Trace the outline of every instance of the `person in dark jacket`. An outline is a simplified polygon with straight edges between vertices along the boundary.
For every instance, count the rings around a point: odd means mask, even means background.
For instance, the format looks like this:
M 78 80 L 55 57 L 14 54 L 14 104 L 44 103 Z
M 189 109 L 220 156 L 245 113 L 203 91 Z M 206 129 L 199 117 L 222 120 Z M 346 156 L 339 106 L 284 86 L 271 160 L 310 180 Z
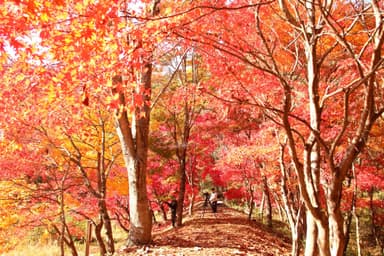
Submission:
M 207 207 L 209 203 L 209 199 L 210 195 L 208 192 L 204 192 L 206 193 L 203 193 L 204 198 L 204 202 L 203 207 Z
M 177 214 L 176 216 L 177 208 L 177 201 L 175 197 L 173 197 L 171 201 L 172 202 L 166 202 L 166 203 L 169 207 L 171 211 L 171 216 L 172 226 L 175 227 L 176 227 L 176 220 Z

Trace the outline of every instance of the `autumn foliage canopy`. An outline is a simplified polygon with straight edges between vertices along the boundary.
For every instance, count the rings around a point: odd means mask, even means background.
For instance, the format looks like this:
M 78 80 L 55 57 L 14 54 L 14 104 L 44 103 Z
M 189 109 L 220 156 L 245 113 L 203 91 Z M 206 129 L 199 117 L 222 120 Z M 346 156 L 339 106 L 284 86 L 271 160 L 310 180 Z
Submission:
M 304 251 L 305 255 L 342 255 L 347 249 L 350 229 L 344 233 L 344 223 L 349 225 L 356 209 L 370 216 L 375 238 L 382 238 L 384 221 L 380 199 L 384 185 L 383 160 L 383 128 L 384 96 L 383 75 L 384 7 L 381 1 L 245 1 L 241 0 L 195 1 L 147 0 L 77 1 L 0 0 L 0 74 L 1 78 L 0 127 L 0 144 L 2 155 L 0 162 L 0 247 L 5 251 L 15 246 L 17 238 L 7 242 L 6 238 L 11 234 L 20 237 L 32 230 L 58 237 L 75 252 L 74 238 L 84 236 L 84 228 L 80 223 L 85 220 L 107 230 L 108 239 L 97 237 L 101 252 L 114 252 L 112 229 L 109 222 L 113 219 L 130 232 L 129 240 L 134 243 L 145 243 L 150 237 L 140 237 L 140 231 L 152 228 L 148 208 L 167 217 L 163 202 L 175 194 L 181 203 L 191 208 L 209 188 L 217 187 L 228 203 L 246 210 L 251 219 L 257 205 L 266 210 L 268 225 L 272 225 L 272 212 L 279 215 L 290 227 L 294 254 L 300 252 L 300 240 L 306 240 Z M 133 193 L 132 177 L 137 177 L 138 186 Z M 138 215 L 132 215 L 132 208 L 137 208 Z M 139 203 L 130 202 L 135 196 Z

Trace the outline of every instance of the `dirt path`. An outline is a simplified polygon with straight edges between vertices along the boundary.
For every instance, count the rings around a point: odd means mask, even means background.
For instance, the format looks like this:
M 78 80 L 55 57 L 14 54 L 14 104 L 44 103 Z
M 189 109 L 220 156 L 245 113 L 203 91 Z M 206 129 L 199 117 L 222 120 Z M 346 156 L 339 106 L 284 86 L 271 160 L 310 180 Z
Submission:
M 290 244 L 289 239 L 266 228 L 261 224 L 253 221 L 249 222 L 245 214 L 236 211 L 225 207 L 220 207 L 216 216 L 210 212 L 206 212 L 202 217 L 202 212 L 200 208 L 192 217 L 186 217 L 183 226 L 178 228 L 170 228 L 168 226 L 153 233 L 153 242 L 150 246 L 141 248 L 137 247 L 122 252 L 118 255 L 160 255 L 165 256 L 176 255 L 180 256 L 203 255 L 211 256 L 220 255 L 250 255 L 277 256 L 290 254 Z

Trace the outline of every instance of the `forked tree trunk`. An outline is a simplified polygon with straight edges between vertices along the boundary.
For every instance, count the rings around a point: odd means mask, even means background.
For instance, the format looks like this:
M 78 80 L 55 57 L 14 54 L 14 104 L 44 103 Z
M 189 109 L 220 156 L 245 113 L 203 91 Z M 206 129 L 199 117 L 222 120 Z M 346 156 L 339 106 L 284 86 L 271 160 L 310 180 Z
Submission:
M 135 106 L 135 114 L 133 112 L 132 123 L 129 122 L 127 108 L 122 108 L 117 114 L 117 132 L 119 136 L 122 148 L 123 156 L 128 174 L 129 196 L 129 209 L 130 227 L 127 245 L 136 245 L 147 244 L 151 242 L 152 216 L 147 195 L 146 176 L 149 126 L 150 114 L 150 108 L 147 104 L 150 100 L 152 64 L 148 63 L 144 64 L 140 73 L 141 78 L 135 92 L 142 97 L 143 102 L 147 103 L 140 106 Z M 119 94 L 119 101 L 120 105 L 125 107 L 127 104 L 125 97 L 124 92 L 118 90 L 118 85 L 123 83 L 121 75 L 113 78 L 115 86 L 114 92 Z
M 190 137 L 190 133 L 193 125 L 195 115 L 193 111 L 194 111 L 194 104 L 190 104 L 188 98 L 185 98 L 183 109 L 183 118 L 184 116 L 183 124 L 178 124 L 177 116 L 174 112 L 174 130 L 172 135 L 176 146 L 176 154 L 179 164 L 179 174 L 180 178 L 179 189 L 178 201 L 177 212 L 177 226 L 182 226 L 184 203 L 187 180 L 186 166 L 187 160 L 187 155 L 188 145 Z M 186 55 L 184 55 L 181 61 L 182 65 L 182 72 L 181 78 L 183 86 L 187 86 L 187 66 Z M 182 127 L 181 134 L 178 134 L 178 126 Z
M 377 32 L 367 36 L 367 41 L 372 46 L 371 63 L 366 65 L 354 50 L 353 43 L 349 42 L 346 36 L 337 29 L 329 18 L 334 6 L 332 1 L 325 1 L 320 4 L 315 1 L 301 1 L 303 13 L 291 11 L 291 2 L 284 0 L 279 0 L 280 9 L 284 14 L 286 20 L 302 35 L 305 57 L 306 75 L 308 92 L 309 136 L 305 141 L 303 162 L 299 158 L 291 124 L 288 117 L 292 106 L 292 90 L 288 82 L 283 82 L 284 92 L 284 114 L 283 119 L 284 127 L 288 137 L 290 151 L 297 173 L 302 197 L 305 203 L 307 218 L 307 231 L 305 255 L 336 256 L 344 255 L 345 239 L 343 229 L 343 220 L 340 209 L 340 205 L 344 179 L 353 162 L 366 144 L 372 125 L 383 112 L 383 108 L 377 108 L 375 93 L 376 87 L 376 70 L 382 63 L 382 48 L 384 37 L 382 10 L 379 1 L 368 1 L 374 22 L 372 29 Z M 345 110 L 342 117 L 343 122 L 340 131 L 329 144 L 322 136 L 322 111 L 324 102 L 321 98 L 322 91 L 318 89 L 323 62 L 327 55 L 323 55 L 318 49 L 318 44 L 323 35 L 332 35 L 350 57 L 356 67 L 360 80 L 356 87 L 345 87 L 342 92 Z M 359 118 L 356 122 L 358 126 L 353 136 L 349 137 L 345 132 L 350 126 L 351 113 L 349 113 L 350 89 L 354 90 L 361 89 L 362 93 L 354 96 L 362 97 L 362 110 L 358 114 Z M 319 160 L 324 160 L 324 170 L 329 173 L 324 188 L 326 207 L 321 204 L 320 185 L 317 179 L 320 171 Z M 335 152 L 341 141 L 348 141 L 342 160 L 335 160 Z M 329 29 L 326 33 L 322 34 L 324 29 Z M 318 149 L 321 143 L 322 150 Z
M 147 244 L 151 242 L 152 234 L 152 215 L 147 194 L 147 183 L 146 185 L 147 169 L 148 139 L 149 134 L 151 93 L 152 85 L 152 56 L 148 56 L 144 55 L 135 60 L 138 68 L 131 67 L 129 71 L 132 79 L 136 84 L 135 90 L 127 92 L 132 94 L 131 102 L 127 102 L 125 92 L 126 88 L 122 87 L 123 81 L 122 75 L 113 77 L 113 93 L 119 95 L 119 101 L 120 109 L 117 110 L 116 117 L 116 128 L 120 141 L 124 160 L 128 174 L 129 198 L 129 213 L 130 225 L 127 246 Z M 151 16 L 154 17 L 160 13 L 160 5 L 161 0 L 155 0 L 152 5 L 151 12 Z M 142 43 L 139 39 L 130 41 L 129 34 L 127 43 L 136 51 L 141 47 Z M 127 110 L 129 104 L 133 104 L 134 110 L 132 114 L 132 122 L 129 121 L 129 116 Z M 141 104 L 136 101 L 139 96 Z

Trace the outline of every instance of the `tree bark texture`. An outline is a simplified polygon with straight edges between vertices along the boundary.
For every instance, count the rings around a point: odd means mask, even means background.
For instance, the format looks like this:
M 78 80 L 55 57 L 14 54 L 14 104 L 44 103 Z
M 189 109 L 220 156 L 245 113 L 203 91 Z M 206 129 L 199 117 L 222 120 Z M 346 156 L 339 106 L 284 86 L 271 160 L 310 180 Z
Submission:
M 128 174 L 129 194 L 129 205 L 130 227 L 127 245 L 132 245 L 148 244 L 151 240 L 152 220 L 152 216 L 147 195 L 146 176 L 149 125 L 150 119 L 150 108 L 147 103 L 140 106 L 135 106 L 135 113 L 133 113 L 132 124 L 128 118 L 128 114 L 126 108 L 122 108 L 117 114 L 117 132 L 121 141 L 123 155 Z M 150 101 L 151 80 L 152 68 L 152 64 L 148 62 L 144 64 L 140 73 L 141 79 L 136 89 L 136 93 L 141 93 L 142 100 L 146 103 Z M 120 105 L 125 107 L 127 103 L 125 99 L 124 92 L 114 91 L 119 94 Z M 115 84 L 122 83 L 122 77 L 114 77 Z
M 268 185 L 267 179 L 266 176 L 263 176 L 262 178 L 263 188 L 263 192 L 265 196 L 266 217 L 267 225 L 268 227 L 272 227 L 272 211 L 271 194 Z
M 370 1 L 370 5 L 375 21 L 374 33 L 368 36 L 372 46 L 371 63 L 364 66 L 355 51 L 352 43 L 333 26 L 330 16 L 333 6 L 333 1 L 323 1 L 307 0 L 300 3 L 288 0 L 279 0 L 280 9 L 284 15 L 287 22 L 292 25 L 292 28 L 300 33 L 305 56 L 306 80 L 309 119 L 308 126 L 308 133 L 302 137 L 305 141 L 302 160 L 298 155 L 298 149 L 289 117 L 292 105 L 292 88 L 287 80 L 281 77 L 281 82 L 285 93 L 284 104 L 283 123 L 288 139 L 288 144 L 299 182 L 301 195 L 305 204 L 307 220 L 307 227 L 305 255 L 342 256 L 346 245 L 346 239 L 343 228 L 344 226 L 342 214 L 340 207 L 343 189 L 343 182 L 354 161 L 366 144 L 372 125 L 383 112 L 383 108 L 375 109 L 375 71 L 381 64 L 383 37 L 384 33 L 382 11 L 377 1 Z M 344 98 L 344 114 L 338 133 L 330 143 L 322 137 L 322 114 L 324 101 L 320 98 L 320 81 L 325 81 L 321 69 L 326 53 L 320 51 L 318 46 L 321 37 L 325 36 L 322 30 L 327 30 L 332 36 L 336 42 L 345 48 L 345 52 L 349 55 L 359 74 L 359 80 L 354 87 L 351 86 L 342 91 Z M 362 106 L 354 133 L 347 137 L 346 130 L 351 124 L 349 110 L 350 95 L 349 90 L 359 88 Z M 335 160 L 335 150 L 343 140 L 348 139 L 348 143 L 344 146 L 345 151 L 342 160 Z M 294 6 L 302 9 L 301 17 L 289 7 Z M 326 173 L 327 179 L 320 182 L 320 176 L 323 176 L 322 172 Z

